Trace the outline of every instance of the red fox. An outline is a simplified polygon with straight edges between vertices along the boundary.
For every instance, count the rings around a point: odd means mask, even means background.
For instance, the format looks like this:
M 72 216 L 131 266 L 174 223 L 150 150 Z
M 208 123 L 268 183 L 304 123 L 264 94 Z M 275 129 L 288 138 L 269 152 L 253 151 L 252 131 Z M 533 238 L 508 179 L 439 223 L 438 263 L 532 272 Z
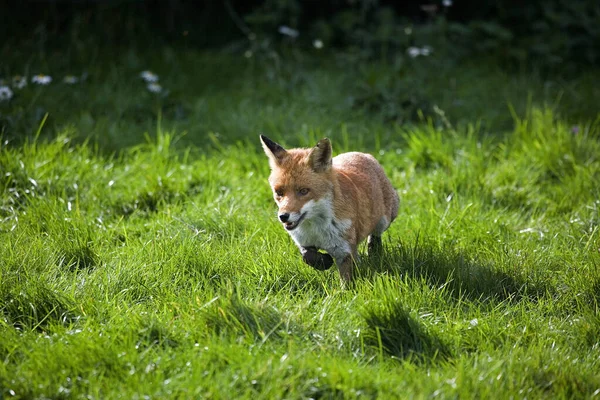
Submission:
M 323 270 L 330 268 L 335 258 L 343 284 L 352 281 L 354 264 L 358 260 L 357 245 L 368 237 L 369 254 L 381 247 L 381 236 L 398 214 L 399 197 L 378 161 L 371 155 L 358 152 L 344 153 L 332 158 L 332 147 L 328 138 L 321 139 L 314 148 L 285 149 L 265 136 L 259 135 L 270 165 L 271 173 L 268 180 L 272 188 L 275 201 L 279 207 L 278 218 L 299 248 L 304 261 L 316 269 Z M 324 250 L 327 254 L 317 251 Z

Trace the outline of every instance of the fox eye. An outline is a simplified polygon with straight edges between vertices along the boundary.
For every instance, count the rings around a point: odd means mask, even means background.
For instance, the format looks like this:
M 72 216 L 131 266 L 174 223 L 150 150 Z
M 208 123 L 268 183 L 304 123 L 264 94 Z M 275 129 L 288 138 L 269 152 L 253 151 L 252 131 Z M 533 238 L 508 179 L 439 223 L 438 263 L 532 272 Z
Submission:
M 311 189 L 306 188 L 302 188 L 297 192 L 301 195 L 304 196 L 308 194 L 310 190 Z
M 277 197 L 282 197 L 284 194 L 283 190 L 276 190 L 275 193 Z

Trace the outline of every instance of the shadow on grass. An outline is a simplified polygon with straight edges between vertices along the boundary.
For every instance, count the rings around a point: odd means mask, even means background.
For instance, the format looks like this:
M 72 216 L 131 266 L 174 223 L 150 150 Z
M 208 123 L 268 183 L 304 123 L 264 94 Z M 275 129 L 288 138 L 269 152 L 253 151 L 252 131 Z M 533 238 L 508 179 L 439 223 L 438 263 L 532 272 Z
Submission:
M 91 271 L 99 265 L 99 259 L 90 242 L 86 243 L 86 244 L 72 248 L 68 248 L 64 250 L 59 258 L 58 263 L 60 266 L 64 266 L 72 272 L 76 272 L 86 270 Z
M 366 258 L 361 273 L 367 279 L 374 274 L 384 273 L 399 276 L 406 276 L 416 279 L 424 279 L 432 286 L 445 286 L 451 295 L 457 298 L 464 297 L 476 301 L 518 301 L 524 299 L 535 301 L 553 290 L 546 283 L 527 280 L 522 277 L 513 275 L 497 269 L 491 266 L 470 262 L 468 256 L 450 249 L 438 249 L 433 244 L 421 243 L 417 240 L 415 246 L 409 247 L 401 243 L 394 246 L 386 246 L 382 253 Z
M 434 335 L 428 332 L 424 326 L 410 316 L 409 312 L 396 300 L 383 305 L 367 307 L 362 313 L 368 328 L 364 335 L 365 343 L 378 351 L 384 351 L 394 359 L 406 359 L 419 362 L 432 361 L 449 358 L 451 354 L 447 345 Z
M 134 198 L 127 201 L 122 201 L 117 203 L 112 206 L 112 210 L 116 215 L 128 218 L 136 211 L 146 216 L 149 216 L 156 213 L 162 207 L 166 204 L 171 204 L 178 196 L 177 192 L 172 190 L 162 188 L 155 191 L 149 191 L 141 193 Z
M 220 301 L 210 308 L 204 311 L 204 317 L 206 321 L 206 325 L 213 330 L 219 335 L 242 335 L 253 341 L 260 342 L 265 342 L 271 339 L 279 339 L 283 336 L 289 334 L 290 330 L 296 330 L 298 327 L 290 327 L 282 318 L 280 314 L 275 308 L 262 304 L 252 305 L 235 294 L 225 301 Z
M 78 320 L 79 317 L 73 312 L 74 306 L 71 300 L 62 293 L 50 287 L 42 281 L 26 280 L 17 284 L 4 286 L 4 290 L 0 290 L 0 315 L 2 315 L 7 323 L 20 330 L 29 329 L 37 331 L 44 331 L 47 326 L 54 324 L 68 325 Z
M 441 246 L 421 242 L 417 239 L 413 247 L 409 247 L 404 244 L 388 245 L 382 251 L 364 258 L 358 271 L 362 279 L 371 280 L 378 274 L 385 274 L 399 278 L 406 278 L 424 282 L 431 287 L 441 287 L 453 298 L 459 300 L 467 299 L 476 302 L 499 302 L 536 301 L 552 292 L 552 288 L 543 282 L 530 281 L 523 277 L 496 269 L 493 265 L 483 265 L 469 261 L 469 256 L 451 249 L 445 249 Z M 448 359 L 453 357 L 452 351 L 447 343 L 417 319 L 413 318 L 410 313 L 401 302 L 391 297 L 386 300 L 367 305 L 361 313 L 367 327 L 364 336 L 365 344 L 376 351 L 386 354 L 392 358 L 420 363 L 434 362 Z
M 138 329 L 138 340 L 136 344 L 136 349 L 140 349 L 143 350 L 155 346 L 165 349 L 170 348 L 175 348 L 180 345 L 180 341 L 174 332 L 158 320 L 154 318 L 149 321 L 144 322 L 143 326 Z

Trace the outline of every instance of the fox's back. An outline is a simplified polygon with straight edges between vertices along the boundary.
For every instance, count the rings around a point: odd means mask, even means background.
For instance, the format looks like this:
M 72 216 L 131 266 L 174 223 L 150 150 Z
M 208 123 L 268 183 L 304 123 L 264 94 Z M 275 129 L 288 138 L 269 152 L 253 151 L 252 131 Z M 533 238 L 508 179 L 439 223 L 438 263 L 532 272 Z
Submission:
M 361 219 L 366 233 L 369 234 L 382 216 L 386 217 L 388 225 L 397 217 L 399 201 L 397 193 L 378 161 L 369 154 L 358 152 L 349 152 L 340 154 L 332 159 L 332 166 L 339 184 L 341 197 L 344 203 L 354 203 L 355 218 Z

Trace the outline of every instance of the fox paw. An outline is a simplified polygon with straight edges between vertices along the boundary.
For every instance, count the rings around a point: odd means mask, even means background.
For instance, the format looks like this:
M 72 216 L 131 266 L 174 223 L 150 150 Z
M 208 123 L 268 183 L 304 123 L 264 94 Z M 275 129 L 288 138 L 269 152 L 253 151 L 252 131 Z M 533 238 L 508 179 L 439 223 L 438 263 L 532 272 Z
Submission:
M 318 270 L 323 271 L 331 268 L 334 262 L 333 258 L 328 254 L 324 253 L 320 253 L 315 247 L 306 247 L 308 248 L 303 248 L 302 253 L 303 260 L 305 263 Z

